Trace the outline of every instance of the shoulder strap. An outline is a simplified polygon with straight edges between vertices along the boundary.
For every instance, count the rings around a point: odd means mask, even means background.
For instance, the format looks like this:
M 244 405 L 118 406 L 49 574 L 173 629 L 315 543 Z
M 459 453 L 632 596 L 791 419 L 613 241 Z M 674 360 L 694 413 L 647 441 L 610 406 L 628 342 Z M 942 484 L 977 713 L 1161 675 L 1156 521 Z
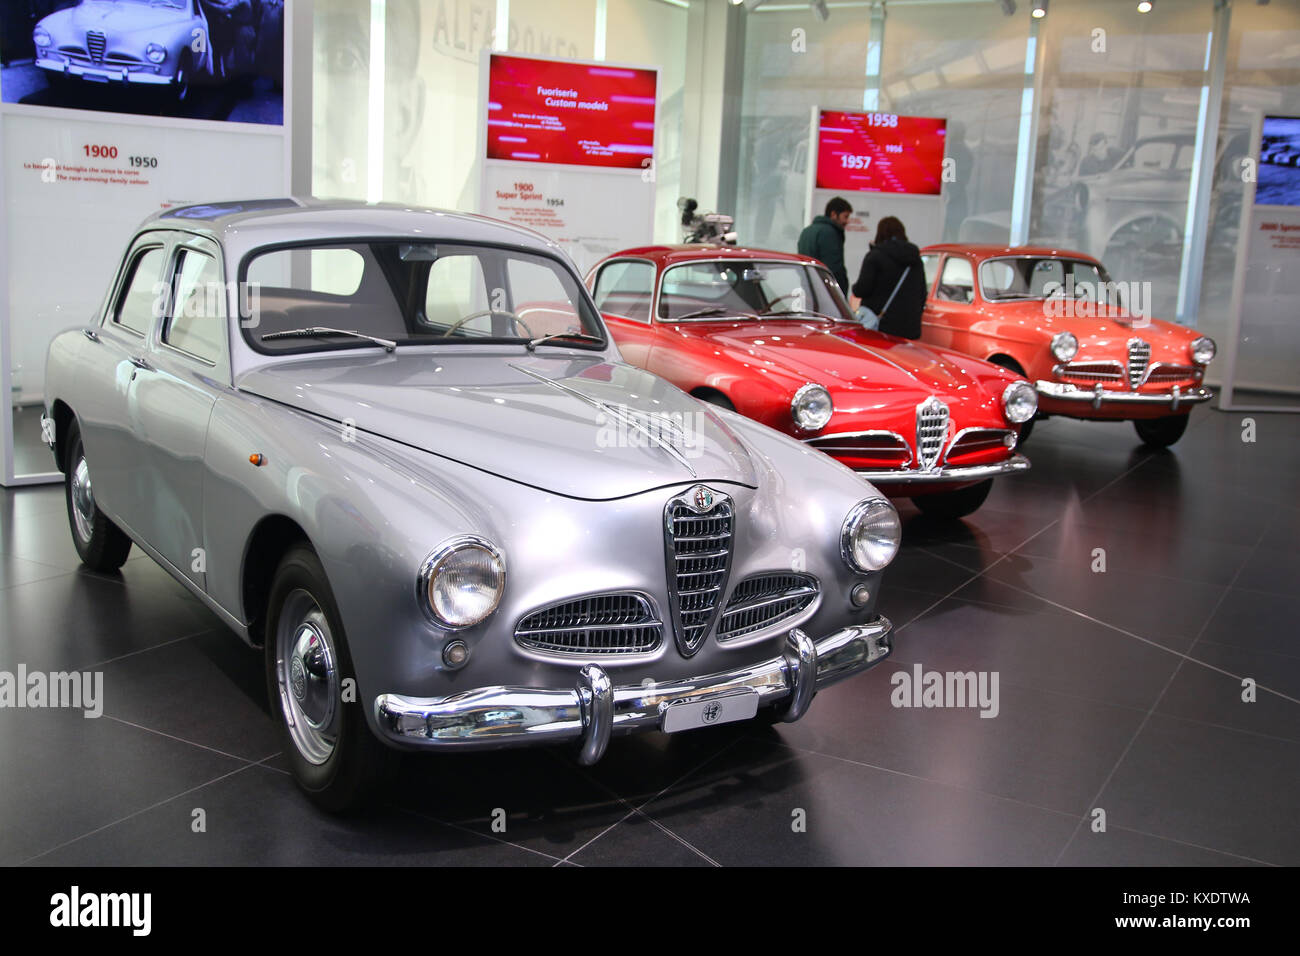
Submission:
M 880 310 L 879 315 L 882 317 L 897 294 L 910 270 L 910 266 L 906 266 L 889 297 Z

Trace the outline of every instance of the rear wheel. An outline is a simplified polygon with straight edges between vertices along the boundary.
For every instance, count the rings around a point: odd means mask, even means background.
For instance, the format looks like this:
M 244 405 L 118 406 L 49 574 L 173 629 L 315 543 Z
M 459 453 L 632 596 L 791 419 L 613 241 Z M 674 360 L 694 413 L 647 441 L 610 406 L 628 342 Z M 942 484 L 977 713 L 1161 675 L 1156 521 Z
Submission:
M 1026 373 L 1015 360 L 1007 356 L 1000 355 L 989 358 L 990 362 L 1027 379 Z M 1017 445 L 1022 446 L 1028 441 L 1037 418 L 1035 417 L 1021 425 Z
M 286 755 L 295 780 L 313 802 L 332 813 L 363 807 L 379 793 L 397 762 L 397 754 L 382 744 L 368 728 L 356 688 L 354 669 L 338 611 L 322 565 L 314 551 L 304 544 L 291 549 L 281 561 L 270 590 L 265 654 L 269 701 L 282 731 Z
M 980 483 L 954 491 L 928 495 L 919 495 L 912 498 L 913 503 L 924 513 L 938 518 L 955 519 L 967 516 L 979 509 L 987 498 L 992 488 L 993 480 L 988 478 Z
M 1189 414 L 1179 414 L 1152 419 L 1134 420 L 1133 424 L 1140 439 L 1148 446 L 1160 448 L 1167 447 L 1179 441 L 1188 426 Z
M 68 454 L 65 464 L 65 495 L 72 537 L 81 561 L 88 567 L 98 572 L 114 572 L 124 564 L 131 549 L 131 540 L 98 509 L 94 499 L 90 470 L 87 462 L 78 424 L 73 421 L 67 437 Z

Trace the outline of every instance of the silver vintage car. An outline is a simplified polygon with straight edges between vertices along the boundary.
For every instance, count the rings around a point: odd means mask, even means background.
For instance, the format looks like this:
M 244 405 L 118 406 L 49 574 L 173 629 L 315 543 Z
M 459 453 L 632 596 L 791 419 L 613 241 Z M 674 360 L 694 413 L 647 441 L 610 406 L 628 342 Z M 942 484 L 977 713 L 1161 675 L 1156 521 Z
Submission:
M 322 806 L 339 810 L 359 803 L 381 786 L 397 750 L 444 751 L 570 741 L 583 763 L 597 762 L 614 734 L 653 729 L 674 732 L 737 720 L 800 718 L 818 689 L 878 663 L 891 651 L 890 623 L 875 612 L 882 570 L 898 551 L 899 516 L 870 484 L 816 450 L 737 415 L 699 403 L 661 379 L 624 363 L 572 264 L 551 240 L 503 223 L 453 212 L 286 199 L 179 208 L 153 216 L 134 234 L 99 316 L 54 338 L 48 356 L 46 433 L 66 481 L 68 515 L 78 553 L 93 570 L 114 572 L 137 544 L 250 644 L 264 648 L 268 691 L 298 783 Z

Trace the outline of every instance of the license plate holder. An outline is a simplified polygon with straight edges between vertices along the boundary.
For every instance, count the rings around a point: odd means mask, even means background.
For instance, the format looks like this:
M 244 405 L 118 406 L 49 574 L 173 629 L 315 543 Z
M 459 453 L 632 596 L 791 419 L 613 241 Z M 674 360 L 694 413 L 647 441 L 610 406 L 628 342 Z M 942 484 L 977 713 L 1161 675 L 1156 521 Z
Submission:
M 757 714 L 759 695 L 755 690 L 745 690 L 697 700 L 685 700 L 669 702 L 663 710 L 662 730 L 666 733 L 674 733 L 687 730 L 713 726 L 752 718 Z

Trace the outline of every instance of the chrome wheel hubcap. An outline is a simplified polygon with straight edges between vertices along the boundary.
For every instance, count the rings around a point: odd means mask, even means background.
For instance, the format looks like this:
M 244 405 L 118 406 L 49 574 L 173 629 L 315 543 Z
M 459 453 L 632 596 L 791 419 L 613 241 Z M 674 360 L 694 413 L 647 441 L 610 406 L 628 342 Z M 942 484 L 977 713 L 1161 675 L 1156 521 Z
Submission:
M 80 456 L 74 468 L 71 479 L 71 494 L 75 529 L 80 540 L 89 543 L 92 534 L 95 506 L 88 468 L 85 458 Z
M 318 604 L 305 590 L 295 590 L 288 597 L 279 619 L 276 636 L 277 676 L 281 708 L 292 739 L 299 753 L 312 764 L 319 765 L 329 759 L 336 746 L 341 714 L 341 683 L 338 675 L 336 654 L 328 623 Z

